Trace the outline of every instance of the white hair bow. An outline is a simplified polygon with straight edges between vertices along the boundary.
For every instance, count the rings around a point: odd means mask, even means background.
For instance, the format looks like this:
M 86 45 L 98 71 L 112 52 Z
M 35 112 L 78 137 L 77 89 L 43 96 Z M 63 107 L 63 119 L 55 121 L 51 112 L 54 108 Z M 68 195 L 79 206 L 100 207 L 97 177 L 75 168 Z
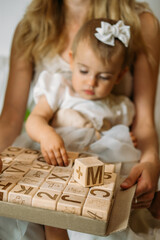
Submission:
M 130 37 L 130 26 L 124 25 L 123 21 L 119 20 L 116 24 L 112 25 L 110 23 L 102 21 L 101 24 L 101 28 L 96 28 L 97 33 L 95 33 L 95 37 L 102 42 L 108 45 L 114 46 L 115 44 L 115 38 L 117 38 L 126 46 L 124 47 L 128 47 L 128 45 Z

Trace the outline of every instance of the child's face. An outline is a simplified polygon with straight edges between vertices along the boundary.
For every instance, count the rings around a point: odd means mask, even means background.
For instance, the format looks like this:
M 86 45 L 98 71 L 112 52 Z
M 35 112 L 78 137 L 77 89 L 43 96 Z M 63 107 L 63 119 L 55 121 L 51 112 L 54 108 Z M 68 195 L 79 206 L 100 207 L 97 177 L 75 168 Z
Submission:
M 113 56 L 112 58 L 112 62 L 110 62 L 103 64 L 103 62 L 98 58 L 96 56 L 94 52 L 89 46 L 90 45 L 86 43 L 88 42 L 83 42 L 78 45 L 74 60 L 71 53 L 71 68 L 73 73 L 72 76 L 72 83 L 74 90 L 78 93 L 80 97 L 90 100 L 96 100 L 104 98 L 110 93 L 114 85 L 119 81 L 120 77 L 122 62 L 123 60 L 121 56 Z

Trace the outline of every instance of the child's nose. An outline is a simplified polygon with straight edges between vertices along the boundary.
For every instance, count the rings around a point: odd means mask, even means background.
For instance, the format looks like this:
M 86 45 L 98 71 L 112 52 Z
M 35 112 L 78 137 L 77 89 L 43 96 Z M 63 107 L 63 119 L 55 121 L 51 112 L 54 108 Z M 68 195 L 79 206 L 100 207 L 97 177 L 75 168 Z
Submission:
M 96 78 L 94 76 L 90 76 L 88 79 L 88 82 L 87 82 L 89 86 L 95 86 L 96 84 Z

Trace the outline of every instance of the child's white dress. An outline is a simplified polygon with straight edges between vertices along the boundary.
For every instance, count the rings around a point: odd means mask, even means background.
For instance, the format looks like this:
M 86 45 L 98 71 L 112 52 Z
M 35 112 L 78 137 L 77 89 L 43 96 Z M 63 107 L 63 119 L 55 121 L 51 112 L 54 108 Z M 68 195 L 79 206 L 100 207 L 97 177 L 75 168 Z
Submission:
M 37 103 L 41 96 L 45 96 L 50 107 L 53 111 L 55 113 L 60 110 L 60 111 L 71 109 L 83 115 L 88 124 L 91 122 L 90 128 L 81 126 L 75 127 L 74 123 L 77 123 L 77 118 L 74 118 L 74 113 L 70 112 L 69 120 L 67 120 L 70 123 L 66 126 L 66 119 L 67 117 L 65 113 L 61 116 L 62 120 L 61 127 L 55 129 L 61 135 L 64 141 L 67 150 L 72 151 L 79 151 L 84 152 L 86 151 L 93 154 L 97 154 L 99 158 L 106 162 L 134 162 L 140 160 L 140 151 L 134 147 L 130 137 L 128 125 L 129 127 L 131 125 L 134 115 L 134 105 L 126 96 L 116 96 L 112 94 L 103 99 L 91 101 L 80 97 L 74 91 L 71 85 L 71 80 L 66 80 L 62 74 L 57 73 L 53 75 L 44 70 L 40 75 L 39 79 L 34 89 L 34 98 Z M 101 131 L 103 125 L 105 119 L 111 124 L 111 128 L 106 131 Z M 98 130 L 101 138 L 97 139 L 96 134 Z

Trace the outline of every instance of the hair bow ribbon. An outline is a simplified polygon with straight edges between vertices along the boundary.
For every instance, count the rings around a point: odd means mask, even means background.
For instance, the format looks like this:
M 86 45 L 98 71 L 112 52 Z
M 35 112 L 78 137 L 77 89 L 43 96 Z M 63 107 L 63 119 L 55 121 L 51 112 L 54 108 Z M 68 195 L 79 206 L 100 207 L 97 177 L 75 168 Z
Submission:
M 130 38 L 130 26 L 124 25 L 123 21 L 119 20 L 116 24 L 112 25 L 109 23 L 103 21 L 101 22 L 101 26 L 100 28 L 96 28 L 97 33 L 95 33 L 95 37 L 102 42 L 108 45 L 114 46 L 115 44 L 115 38 L 117 38 L 126 46 L 124 47 L 128 47 L 128 45 Z

